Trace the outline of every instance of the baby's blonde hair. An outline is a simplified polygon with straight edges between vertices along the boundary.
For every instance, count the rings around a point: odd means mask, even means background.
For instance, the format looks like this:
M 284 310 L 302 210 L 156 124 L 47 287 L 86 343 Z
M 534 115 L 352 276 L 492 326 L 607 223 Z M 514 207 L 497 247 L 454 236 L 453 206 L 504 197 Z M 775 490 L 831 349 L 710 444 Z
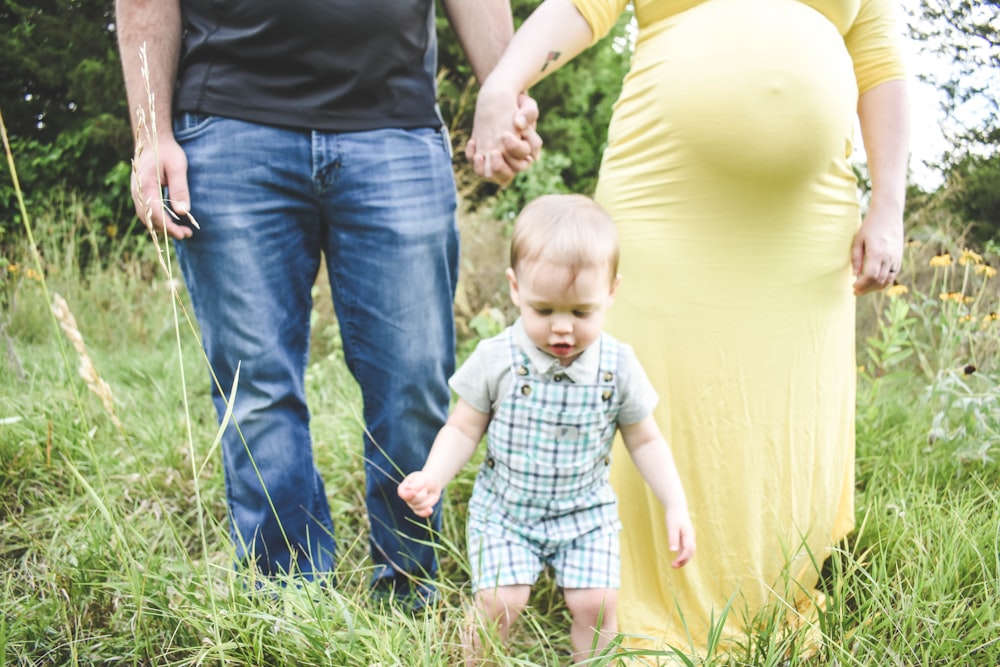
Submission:
M 567 267 L 570 271 L 570 285 L 580 271 L 586 268 L 608 268 L 612 284 L 618 273 L 619 248 L 617 230 L 609 214 L 590 197 L 576 194 L 555 194 L 540 196 L 524 207 L 515 222 L 510 251 L 510 265 L 516 274 L 520 265 L 543 261 Z

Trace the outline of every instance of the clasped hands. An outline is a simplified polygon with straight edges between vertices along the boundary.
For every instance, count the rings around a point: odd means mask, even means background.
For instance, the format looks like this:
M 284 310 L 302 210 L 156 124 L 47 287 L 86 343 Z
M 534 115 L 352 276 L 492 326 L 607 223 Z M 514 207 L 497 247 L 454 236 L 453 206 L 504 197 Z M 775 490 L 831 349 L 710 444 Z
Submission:
M 477 103 L 472 134 L 464 153 L 478 176 L 504 186 L 508 185 L 518 173 L 529 168 L 540 155 L 542 141 L 535 128 L 539 114 L 536 102 L 525 93 L 507 93 L 485 86 L 481 89 Z

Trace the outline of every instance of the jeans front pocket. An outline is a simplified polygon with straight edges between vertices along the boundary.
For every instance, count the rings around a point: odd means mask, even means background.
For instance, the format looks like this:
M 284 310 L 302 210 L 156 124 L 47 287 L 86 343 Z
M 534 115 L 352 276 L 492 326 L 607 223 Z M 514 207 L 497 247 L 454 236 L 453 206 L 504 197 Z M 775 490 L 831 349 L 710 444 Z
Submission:
M 179 143 L 195 138 L 199 134 L 204 131 L 212 124 L 216 117 L 210 115 L 188 112 L 178 112 L 174 116 L 172 125 L 175 139 Z

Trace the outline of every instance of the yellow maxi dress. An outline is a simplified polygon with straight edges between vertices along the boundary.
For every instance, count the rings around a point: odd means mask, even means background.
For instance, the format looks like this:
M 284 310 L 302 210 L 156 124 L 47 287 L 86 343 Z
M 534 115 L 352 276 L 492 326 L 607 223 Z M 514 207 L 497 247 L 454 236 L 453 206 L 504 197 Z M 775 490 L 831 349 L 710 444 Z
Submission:
M 638 32 L 633 62 L 614 112 L 596 196 L 620 225 L 622 283 L 609 317 L 609 331 L 633 345 L 662 399 L 655 415 L 673 449 L 685 486 L 697 534 L 697 555 L 685 568 L 672 571 L 662 509 L 620 447 L 611 474 L 620 499 L 623 559 L 618 623 L 632 646 L 704 651 L 709 625 L 725 615 L 725 638 L 740 640 L 748 627 L 767 619 L 809 619 L 818 571 L 832 544 L 852 529 L 855 396 L 854 309 L 848 253 L 860 220 L 855 178 L 849 165 L 859 92 L 903 76 L 894 6 L 885 0 L 634 0 Z M 572 0 L 599 38 L 608 33 L 627 0 Z

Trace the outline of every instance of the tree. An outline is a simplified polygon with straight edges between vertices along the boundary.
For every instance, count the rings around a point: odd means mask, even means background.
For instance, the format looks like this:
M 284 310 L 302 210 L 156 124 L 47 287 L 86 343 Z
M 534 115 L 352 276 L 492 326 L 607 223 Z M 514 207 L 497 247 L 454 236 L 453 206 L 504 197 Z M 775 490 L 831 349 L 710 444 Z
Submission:
M 0 108 L 11 141 L 21 186 L 28 200 L 49 196 L 54 189 L 93 193 L 104 203 L 98 209 L 111 220 L 126 215 L 120 204 L 132 142 L 114 31 L 113 4 L 104 0 L 0 0 L 0 68 L 5 73 L 0 82 Z M 18 223 L 9 174 L 0 185 L 0 234 Z
M 911 37 L 924 43 L 927 50 L 945 56 L 954 66 L 945 74 L 930 73 L 922 76 L 945 93 L 944 110 L 955 124 L 951 138 L 957 149 L 956 160 L 960 161 L 967 148 L 992 155 L 1000 148 L 1000 121 L 997 114 L 1000 109 L 1000 0 L 919 0 L 919 7 L 910 11 L 909 29 Z

